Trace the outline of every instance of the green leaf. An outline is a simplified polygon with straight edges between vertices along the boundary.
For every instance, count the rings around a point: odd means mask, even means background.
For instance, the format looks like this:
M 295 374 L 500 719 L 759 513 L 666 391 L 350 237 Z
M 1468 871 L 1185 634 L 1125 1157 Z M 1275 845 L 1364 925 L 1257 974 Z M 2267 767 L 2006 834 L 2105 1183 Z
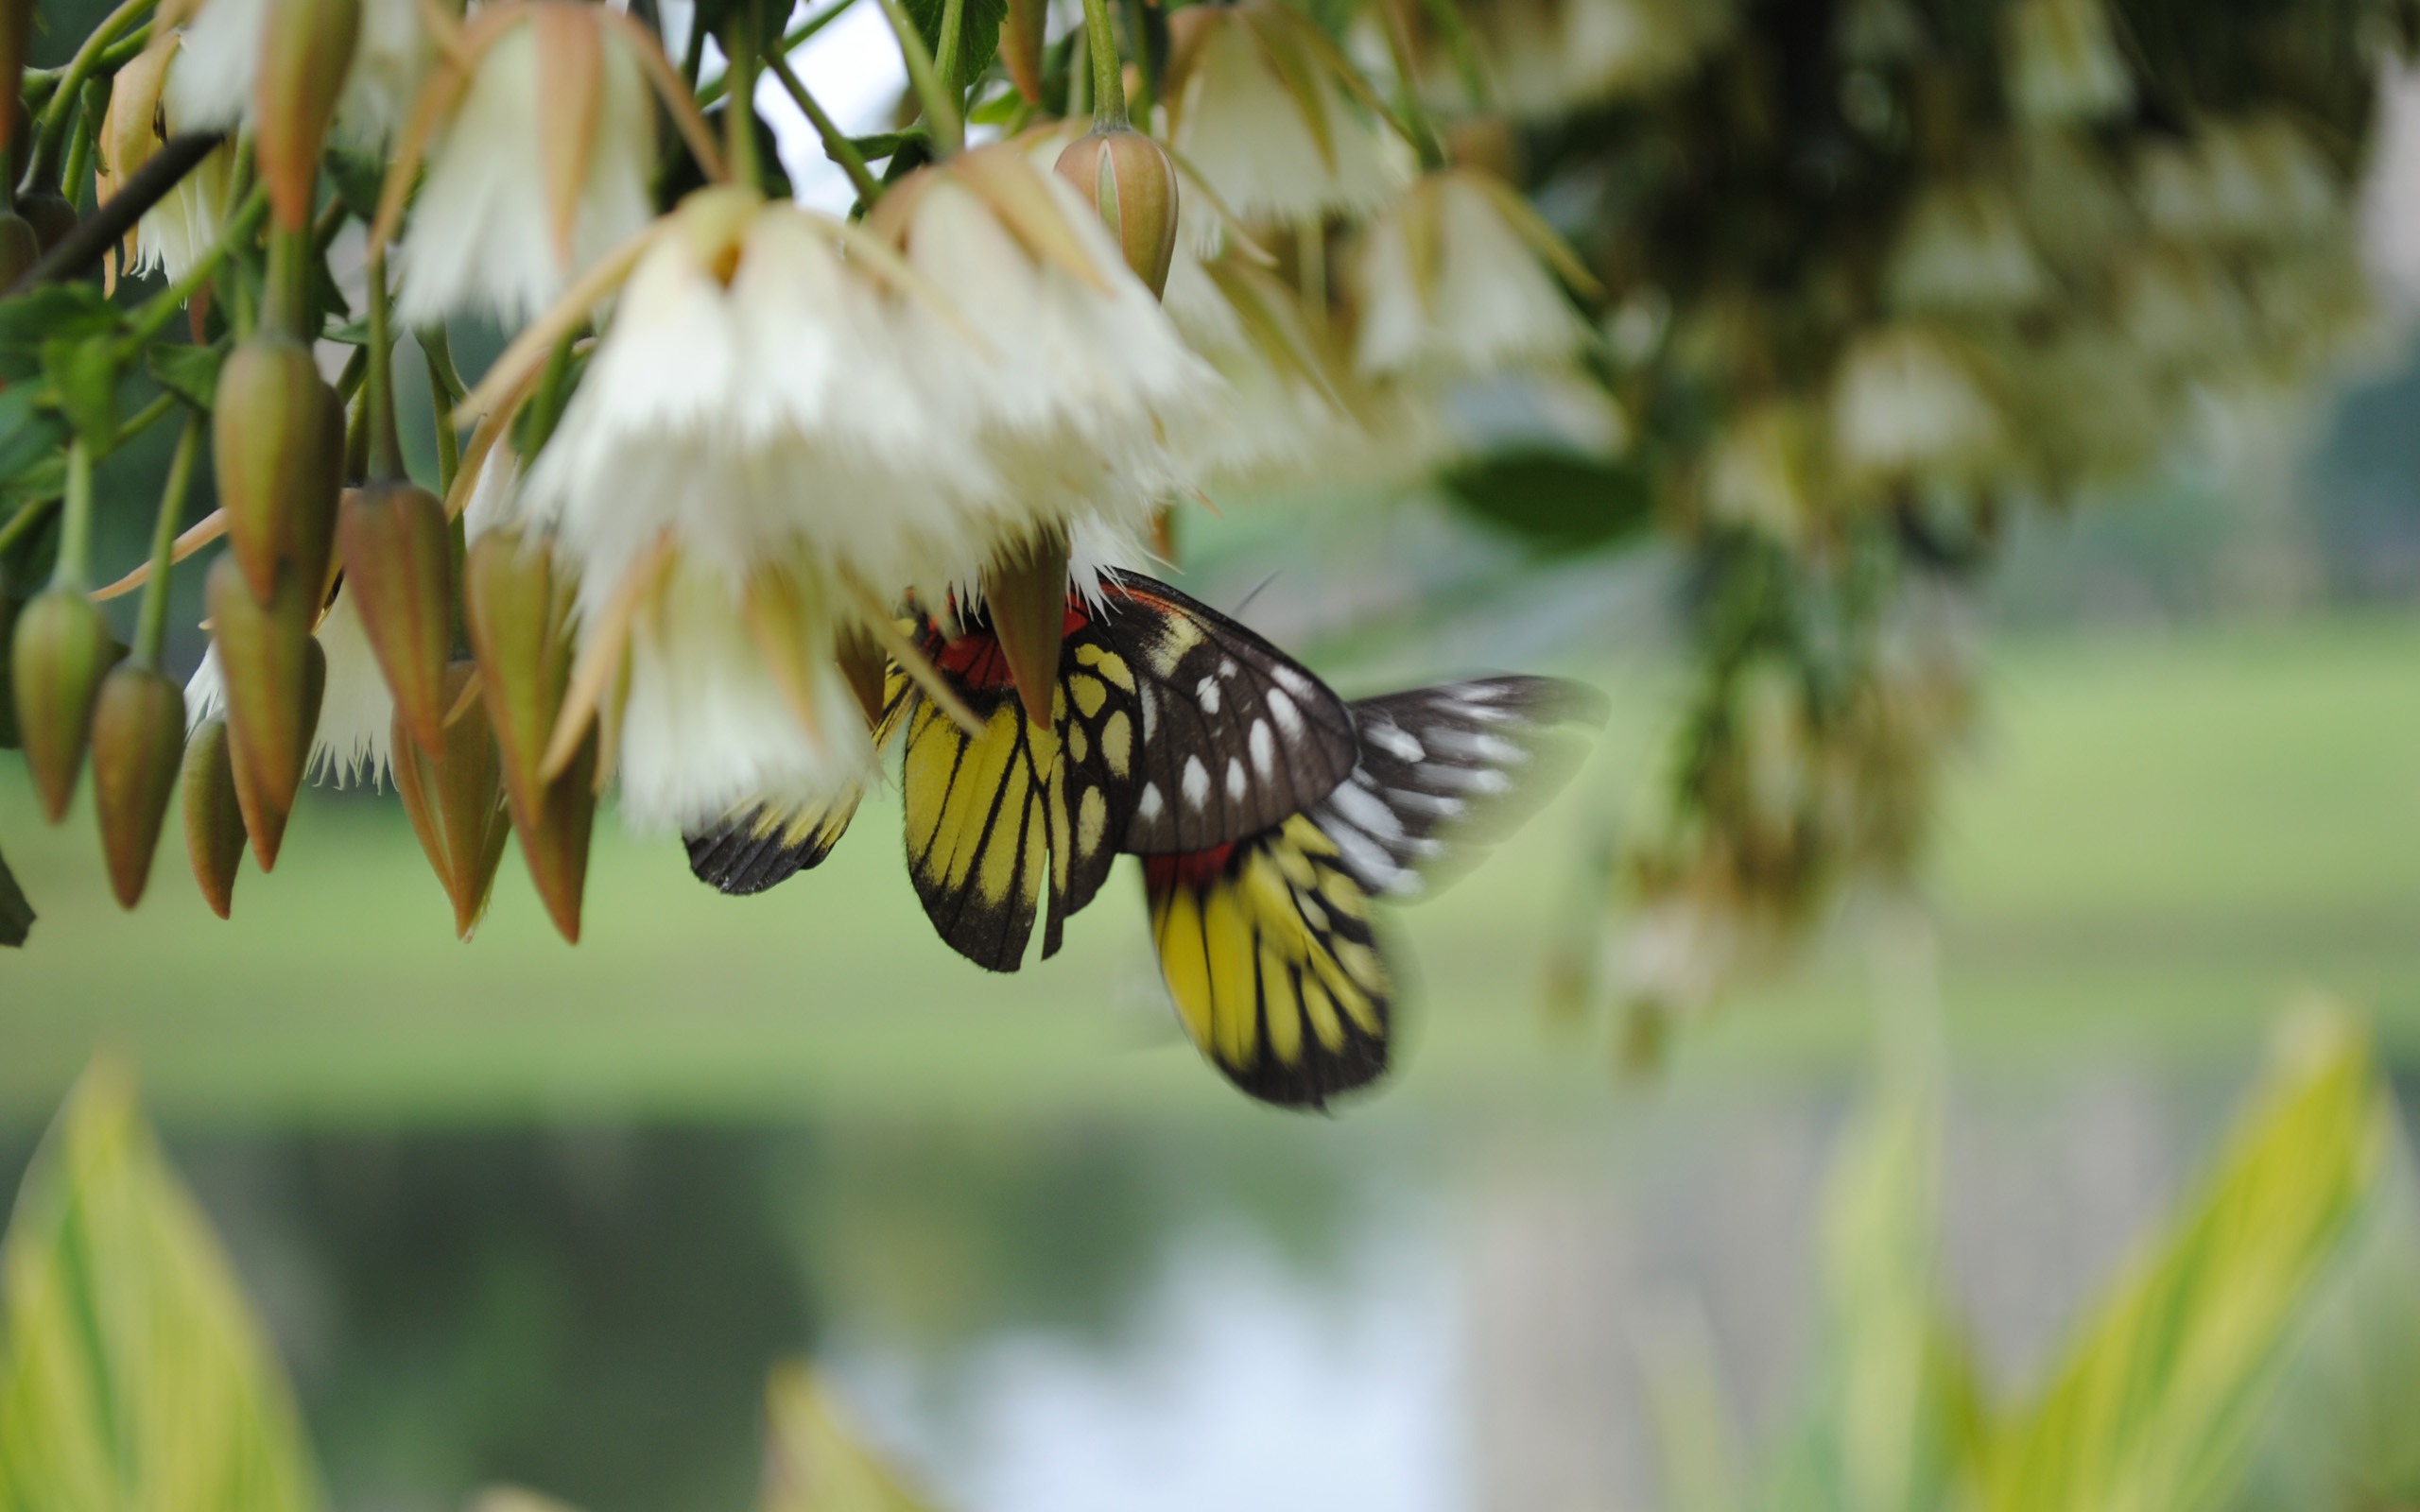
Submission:
M 80 337 L 61 336 L 45 342 L 42 350 L 42 364 L 55 398 L 78 435 L 96 452 L 105 452 L 115 440 L 119 420 L 115 396 L 117 370 L 114 342 L 108 335 L 88 335 Z
M 962 93 L 984 76 L 997 53 L 999 31 L 1007 13 L 1007 0 L 962 0 L 958 52 L 949 83 Z M 938 62 L 942 51 L 941 36 L 946 0 L 904 0 L 908 14 Z
M 219 371 L 227 352 L 223 346 L 162 345 L 151 347 L 147 356 L 147 369 L 156 382 L 199 410 L 208 410 L 213 404 Z
M 72 1508 L 175 1508 L 182 1512 L 302 1512 L 321 1501 L 287 1383 L 202 1213 L 167 1166 L 138 1110 L 130 1076 L 104 1058 L 80 1078 L 28 1171 L 0 1258 L 0 1512 L 60 1512 Z
M 14 478 L 50 458 L 56 457 L 67 436 L 67 425 L 56 412 L 40 404 L 38 389 L 26 383 L 0 390 L 0 481 Z
M 0 856 L 0 947 L 18 948 L 24 946 L 37 916 L 7 864 L 5 856 Z
M 850 139 L 861 157 L 870 163 L 892 158 L 904 149 L 912 147 L 921 154 L 919 162 L 928 155 L 929 130 L 921 123 L 908 130 L 873 133 Z
M 43 375 L 43 351 L 51 341 L 78 339 L 115 334 L 122 329 L 122 314 L 107 301 L 95 285 L 80 283 L 45 285 L 0 302 L 0 379 L 15 385 Z
M 1564 450 L 1530 449 L 1495 454 L 1446 472 L 1440 480 L 1450 497 L 1471 514 L 1520 537 L 1543 552 L 1565 552 L 1610 545 L 1642 530 L 1652 521 L 1653 498 L 1646 468 L 1636 463 L 1615 462 Z
M 768 1391 L 769 1443 L 759 1512 L 926 1512 L 929 1503 L 908 1489 L 901 1476 L 851 1430 L 823 1383 L 804 1365 L 790 1365 L 775 1371 Z
M 2037 1407 L 2008 1424 L 1990 1459 L 1982 1503 L 1991 1512 L 2180 1512 L 2219 1504 L 2239 1480 L 2258 1419 L 2278 1379 L 2286 1344 L 2312 1311 L 2354 1214 L 2371 1192 L 2393 1136 L 2392 1113 L 2377 1083 L 2365 1040 L 2338 1015 L 2321 1013 L 2299 1020 L 2250 1111 L 2240 1121 L 2206 1186 L 2095 1310 Z

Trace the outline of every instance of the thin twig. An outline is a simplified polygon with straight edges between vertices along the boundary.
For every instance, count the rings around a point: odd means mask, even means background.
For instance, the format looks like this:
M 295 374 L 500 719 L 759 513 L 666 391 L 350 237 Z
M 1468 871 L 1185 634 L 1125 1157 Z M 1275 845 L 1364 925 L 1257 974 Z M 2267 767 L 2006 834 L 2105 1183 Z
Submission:
M 782 53 L 773 51 L 765 60 L 817 130 L 827 157 L 842 167 L 857 193 L 861 204 L 870 207 L 882 193 L 882 186 L 853 142 L 814 97 Z

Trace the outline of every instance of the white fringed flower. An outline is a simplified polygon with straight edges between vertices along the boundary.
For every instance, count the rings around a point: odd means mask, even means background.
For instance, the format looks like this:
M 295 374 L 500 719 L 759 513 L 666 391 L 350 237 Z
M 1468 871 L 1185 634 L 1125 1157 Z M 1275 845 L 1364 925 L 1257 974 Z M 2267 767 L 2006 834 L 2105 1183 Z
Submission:
M 874 755 L 863 714 L 834 660 L 838 613 L 821 584 L 804 587 L 796 644 L 785 648 L 789 667 L 815 674 L 804 695 L 812 716 L 804 718 L 792 694 L 785 689 L 729 578 L 696 558 L 676 559 L 639 606 L 629 634 L 628 691 L 619 713 L 617 778 L 624 822 L 642 833 L 692 829 L 752 802 L 804 803 L 870 780 Z M 584 580 L 579 608 L 583 625 L 595 625 L 604 607 Z
M 2124 112 L 2134 101 L 2133 79 L 2117 43 L 2102 0 L 2023 0 L 2007 12 L 2007 86 L 2009 101 L 2019 117 L 2039 124 L 2095 121 Z
M 2160 145 L 2144 148 L 2135 161 L 2136 191 L 2145 217 L 2154 229 L 2174 238 L 2267 245 L 2308 237 L 2334 229 L 2342 216 L 2344 195 L 2325 160 L 2300 130 L 2281 118 L 2263 118 L 2204 128 L 2187 146 Z
M 131 274 L 162 272 L 171 283 L 181 278 L 217 239 L 233 204 L 235 144 L 223 143 L 188 172 L 142 218 L 132 240 Z M 99 144 L 102 171 L 98 191 L 104 199 L 149 159 L 167 139 L 185 130 L 188 124 L 163 95 L 182 37 L 171 31 L 130 62 L 115 77 Z
M 625 34 L 596 5 L 541 3 L 516 11 L 516 22 L 488 40 L 431 147 L 427 169 L 399 256 L 404 276 L 397 312 L 408 324 L 434 320 L 450 312 L 486 312 L 513 327 L 541 313 L 582 268 L 647 224 L 653 215 L 648 182 L 655 159 L 654 113 L 644 69 Z
M 1127 266 L 1093 208 L 1054 174 L 1039 172 L 1011 145 L 971 150 L 891 190 L 878 205 L 873 222 L 930 286 L 949 290 L 950 310 L 929 300 L 904 303 L 905 352 L 914 368 L 925 422 L 944 447 L 959 437 L 975 440 L 994 474 L 991 491 L 971 499 L 956 540 L 978 552 L 951 572 L 952 581 L 971 576 L 998 546 L 1089 517 L 1140 535 L 1159 504 L 1193 482 L 1170 440 L 1212 422 L 1222 390 L 1217 376 L 1184 343 L 1162 304 Z M 928 591 L 939 586 L 928 572 L 912 572 L 906 581 Z
M 1986 394 L 1970 365 L 1941 335 L 1917 325 L 1878 330 L 1859 338 L 1844 355 L 1831 395 L 1833 441 L 1839 461 L 1849 473 L 1953 479 L 1972 476 L 1999 453 L 2006 439 L 2006 426 L 1997 404 Z
M 1570 360 L 1588 337 L 1588 327 L 1556 282 L 1548 261 L 1572 283 L 1592 287 L 1594 282 L 1510 188 L 1471 169 L 1429 174 L 1364 233 L 1353 262 L 1356 367 L 1367 376 L 1387 377 L 1411 373 L 1482 373 L 1506 367 L 1559 364 Z
M 1816 421 L 1800 405 L 1787 401 L 1765 401 L 1745 411 L 1711 446 L 1703 468 L 1703 505 L 1707 519 L 1722 524 L 1757 530 L 1784 543 L 1802 541 L 1815 516 L 1818 493 Z
M 1295 292 L 1270 273 L 1231 254 L 1205 264 L 1182 243 L 1172 266 L 1164 303 L 1184 340 L 1226 383 L 1226 402 L 1215 422 L 1192 428 L 1177 438 L 1184 467 L 1210 492 L 1279 486 L 1326 472 L 1340 453 L 1364 441 L 1348 392 L 1355 381 L 1306 318 Z
M 1396 194 L 1409 176 L 1406 151 L 1355 90 L 1365 88 L 1323 35 L 1284 7 L 1264 0 L 1240 5 L 1194 7 L 1175 13 L 1168 86 L 1171 146 L 1212 192 L 1246 220 L 1285 225 L 1329 213 L 1356 221 L 1374 213 Z
M 389 767 L 394 709 L 392 696 L 349 589 L 340 586 L 316 633 L 326 661 L 326 682 L 308 766 L 313 781 L 341 787 L 358 783 L 383 784 Z
M 402 129 L 415 94 L 439 55 L 428 26 L 422 0 L 360 0 L 360 17 L 354 57 L 336 107 L 332 138 L 340 145 L 374 150 Z M 196 129 L 232 129 L 251 116 L 269 0 L 204 0 L 189 26 L 168 85 L 168 107 Z
M 1891 257 L 1885 282 L 1892 303 L 1903 313 L 2010 314 L 2032 307 L 2050 292 L 2050 282 L 2007 195 L 1993 184 L 1978 182 L 1938 185 L 1926 191 L 1908 215 Z

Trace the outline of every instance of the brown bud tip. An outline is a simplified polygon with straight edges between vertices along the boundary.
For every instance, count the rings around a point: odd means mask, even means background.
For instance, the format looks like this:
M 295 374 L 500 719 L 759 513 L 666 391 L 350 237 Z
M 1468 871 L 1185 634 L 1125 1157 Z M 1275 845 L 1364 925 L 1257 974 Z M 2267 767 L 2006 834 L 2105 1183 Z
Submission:
M 397 715 L 392 754 L 398 790 L 424 853 L 452 902 L 458 937 L 468 939 L 485 909 L 510 829 L 494 736 L 487 720 L 474 708 L 443 727 L 443 737 L 434 754 L 418 747 Z M 446 668 L 444 687 L 449 709 L 459 701 L 475 671 L 474 663 L 460 661 Z
M 81 765 L 100 681 L 116 655 L 105 618 L 81 593 L 56 586 L 27 603 L 18 616 L 11 644 L 11 679 L 17 722 L 25 757 L 46 816 L 55 823 L 64 816 Z
M 237 347 L 222 365 L 213 409 L 213 447 L 218 499 L 227 518 L 232 555 L 239 560 L 254 598 L 265 603 L 275 592 L 278 567 L 290 562 L 312 583 L 324 579 L 342 475 L 343 421 L 340 401 L 320 375 L 307 349 L 290 340 L 264 336 Z
M 0 289 L 11 286 L 39 260 L 41 249 L 34 228 L 23 217 L 12 213 L 0 213 Z M 0 122 L 7 119 L 7 112 L 0 112 Z
M 531 879 L 555 926 L 568 943 L 579 943 L 585 880 L 596 799 L 595 781 L 599 737 L 593 724 L 571 762 L 544 790 L 534 813 L 513 807 L 512 820 Z
M 517 813 L 533 813 L 543 800 L 542 763 L 565 696 L 575 652 L 569 627 L 574 584 L 556 569 L 544 547 L 530 548 L 517 530 L 488 531 L 470 545 L 463 571 L 465 620 L 481 676 L 482 697 L 497 744 L 500 764 Z
M 330 122 L 354 57 L 360 20 L 359 0 L 269 0 L 262 29 L 262 51 L 254 101 L 255 160 L 278 223 L 291 231 L 309 225 L 317 177 Z
M 1044 45 L 1048 9 L 1047 0 L 1007 0 L 1007 13 L 998 36 L 1001 60 L 1020 95 L 1028 103 L 1041 104 L 1046 87 L 1044 69 Z
M 112 888 L 122 906 L 130 910 L 142 899 L 183 754 L 185 708 L 182 690 L 175 682 L 150 668 L 121 664 L 103 680 L 93 722 L 93 756 L 96 812 Z
M 843 627 L 836 648 L 836 659 L 871 728 L 879 726 L 886 698 L 888 673 L 888 656 L 869 631 L 855 624 Z
M 1094 131 L 1069 145 L 1056 161 L 1055 169 L 1092 201 L 1114 236 L 1129 267 L 1158 296 L 1164 293 L 1178 235 L 1179 187 L 1173 163 L 1156 141 L 1130 128 Z
M 266 605 L 254 601 L 241 565 L 231 551 L 216 561 L 207 579 L 206 593 L 227 703 L 227 716 L 247 823 L 264 871 L 272 868 L 285 819 L 301 783 L 313 724 L 305 668 L 317 644 L 309 635 L 313 610 L 299 575 L 290 570 L 279 575 L 276 591 Z
M 337 543 L 344 566 L 346 593 L 352 596 L 395 702 L 398 723 L 424 751 L 437 749 L 447 710 L 443 690 L 452 629 L 450 531 L 443 505 L 433 493 L 407 483 L 381 482 L 347 493 L 338 514 Z
M 1053 729 L 1052 705 L 1065 629 L 1069 548 L 1066 538 L 1055 530 L 1001 555 L 987 576 L 985 601 L 994 632 L 1030 723 L 1046 730 Z
M 225 721 L 213 718 L 197 729 L 186 747 L 181 780 L 183 817 L 189 861 L 201 891 L 215 913 L 223 919 L 230 917 L 233 892 L 247 836 L 235 781 L 231 744 Z

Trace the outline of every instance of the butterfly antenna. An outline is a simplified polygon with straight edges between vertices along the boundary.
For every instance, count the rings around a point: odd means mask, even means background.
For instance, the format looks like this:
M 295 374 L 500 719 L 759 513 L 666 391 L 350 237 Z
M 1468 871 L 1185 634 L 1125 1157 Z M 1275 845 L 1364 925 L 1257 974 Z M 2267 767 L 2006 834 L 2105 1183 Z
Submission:
M 1228 613 L 1231 618 L 1240 618 L 1246 608 L 1282 574 L 1282 567 L 1270 571 L 1241 598 Z

